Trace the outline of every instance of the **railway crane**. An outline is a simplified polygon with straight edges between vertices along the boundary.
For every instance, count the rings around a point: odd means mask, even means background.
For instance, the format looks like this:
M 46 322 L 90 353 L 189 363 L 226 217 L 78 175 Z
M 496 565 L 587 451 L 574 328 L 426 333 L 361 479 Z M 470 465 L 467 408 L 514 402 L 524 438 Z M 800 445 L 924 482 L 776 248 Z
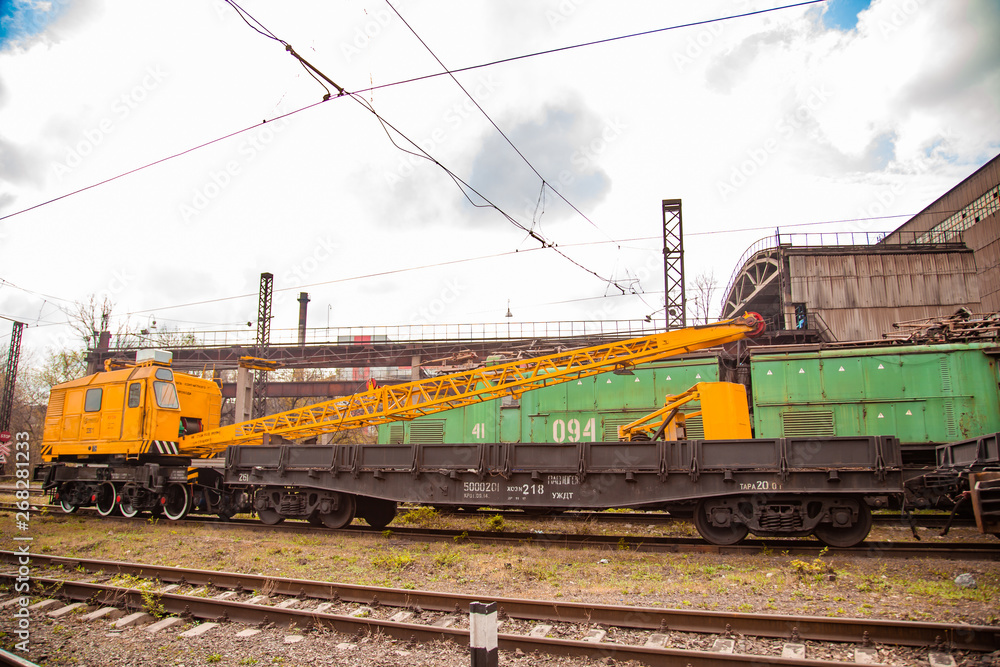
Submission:
M 263 521 L 274 524 L 287 516 L 299 516 L 333 527 L 349 522 L 356 514 L 373 525 L 387 523 L 395 513 L 395 503 L 362 497 L 351 507 L 332 507 L 328 500 L 286 502 L 286 508 L 272 506 L 264 496 L 225 486 L 222 455 L 228 447 L 308 440 L 327 433 L 409 419 L 539 388 L 732 342 L 763 331 L 761 316 L 748 312 L 744 317 L 478 368 L 397 385 L 377 387 L 348 396 L 231 425 L 220 426 L 221 394 L 217 383 L 172 370 L 170 354 L 159 350 L 139 351 L 135 365 L 112 368 L 52 387 L 41 450 L 44 463 L 35 473 L 65 512 L 93 505 L 103 517 L 118 512 L 130 517 L 148 510 L 177 521 L 193 510 L 227 517 L 253 507 Z

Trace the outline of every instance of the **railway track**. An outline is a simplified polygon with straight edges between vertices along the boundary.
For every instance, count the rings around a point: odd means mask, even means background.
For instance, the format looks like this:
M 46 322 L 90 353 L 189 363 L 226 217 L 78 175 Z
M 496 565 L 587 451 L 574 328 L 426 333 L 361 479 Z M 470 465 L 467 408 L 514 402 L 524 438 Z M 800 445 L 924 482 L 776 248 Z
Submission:
M 468 645 L 468 604 L 477 601 L 497 601 L 500 620 L 499 649 L 596 659 L 611 656 L 618 660 L 635 660 L 644 664 L 737 665 L 827 666 L 862 660 L 858 654 L 876 658 L 888 647 L 908 665 L 928 664 L 930 651 L 940 654 L 939 661 L 953 651 L 970 658 L 1000 649 L 1000 628 L 959 624 L 661 609 L 506 598 L 485 599 L 467 595 L 376 587 L 41 554 L 31 554 L 35 594 L 56 596 L 65 602 L 140 611 L 155 606 L 161 615 L 178 619 L 160 624 L 207 623 L 206 632 L 235 631 L 210 624 L 237 623 L 250 629 L 273 625 L 298 629 L 330 630 L 347 635 L 378 633 L 400 640 L 426 642 L 444 639 Z M 15 552 L 1 551 L 0 560 L 9 566 L 18 562 Z M 807 658 L 806 644 L 812 654 L 839 656 L 845 660 Z M 17 572 L 0 572 L 0 581 L 12 581 Z M 57 610 L 63 604 L 53 603 L 46 611 Z
M 523 519 L 542 518 L 558 521 L 562 520 L 580 522 L 647 525 L 652 524 L 665 524 L 673 522 L 690 522 L 690 516 L 677 515 L 661 512 L 630 511 L 626 512 L 602 512 L 570 511 L 554 513 L 533 514 L 518 510 L 485 510 L 476 512 L 458 512 L 458 514 L 480 514 L 499 515 L 511 519 Z M 935 513 L 933 514 L 915 514 L 913 518 L 919 527 L 932 528 L 944 528 L 950 516 L 945 513 Z M 907 520 L 898 513 L 873 513 L 872 517 L 875 525 L 896 526 L 908 526 Z M 965 526 L 975 526 L 974 520 L 962 517 L 955 517 L 950 524 L 954 527 Z
M 640 525 L 657 524 L 666 524 L 679 521 L 690 521 L 690 515 L 680 515 L 654 511 L 571 511 L 540 513 L 533 513 L 520 510 L 474 510 L 466 511 L 459 509 L 451 513 L 462 516 L 499 515 L 507 519 L 520 519 L 524 520 L 541 519 L 560 521 L 590 523 L 608 523 L 613 524 L 630 523 Z M 913 515 L 917 526 L 928 528 L 942 528 L 949 522 L 949 515 L 945 513 L 918 513 Z M 871 515 L 876 525 L 908 526 L 904 517 L 897 513 L 878 512 Z M 951 527 L 975 526 L 974 520 L 966 517 L 956 517 L 951 520 Z M 33 497 L 48 495 L 39 487 L 33 484 L 28 493 Z M 13 494 L 16 489 L 11 485 L 0 485 L 0 495 Z M 400 511 L 405 511 L 408 506 L 400 506 Z M 441 511 L 446 514 L 450 512 Z
M 359 525 L 351 525 L 339 530 L 349 533 L 395 537 L 416 541 L 465 541 L 491 545 L 514 544 L 574 549 L 591 548 L 648 552 L 684 553 L 747 554 L 770 552 L 791 555 L 818 556 L 826 547 L 818 541 L 807 538 L 766 539 L 753 537 L 733 546 L 712 545 L 699 538 L 648 536 L 577 534 L 549 532 L 496 532 L 454 529 L 434 529 L 395 527 L 380 529 Z M 1000 543 L 960 542 L 931 543 L 925 542 L 886 542 L 870 541 L 851 548 L 829 548 L 829 552 L 846 556 L 888 558 L 942 558 L 954 560 L 1000 560 Z M 215 529 L 224 530 L 237 528 L 298 533 L 329 533 L 330 529 L 314 526 L 306 522 L 288 521 L 278 525 L 265 525 L 254 519 L 235 518 L 223 522 L 211 516 L 193 516 L 169 524 L 211 525 Z M 75 517 L 85 520 L 99 515 L 91 508 L 81 508 L 74 514 L 66 515 L 56 506 L 45 506 L 53 515 Z M 99 521 L 132 522 L 148 522 L 148 517 L 133 517 L 100 516 Z M 15 511 L 11 505 L 0 504 L 0 511 Z

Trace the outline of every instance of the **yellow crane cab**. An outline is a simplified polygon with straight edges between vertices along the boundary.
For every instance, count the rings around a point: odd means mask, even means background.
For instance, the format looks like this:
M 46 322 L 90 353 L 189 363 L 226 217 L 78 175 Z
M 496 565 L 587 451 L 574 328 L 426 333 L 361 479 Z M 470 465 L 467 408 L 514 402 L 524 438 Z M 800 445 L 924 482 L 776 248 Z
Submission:
M 54 386 L 51 390 L 42 443 L 42 456 L 45 461 L 103 461 L 111 458 L 145 460 L 158 457 L 184 455 L 178 450 L 179 437 L 219 427 L 221 392 L 217 383 L 172 370 L 172 353 L 160 350 L 139 350 L 135 364 L 106 364 L 107 370 Z

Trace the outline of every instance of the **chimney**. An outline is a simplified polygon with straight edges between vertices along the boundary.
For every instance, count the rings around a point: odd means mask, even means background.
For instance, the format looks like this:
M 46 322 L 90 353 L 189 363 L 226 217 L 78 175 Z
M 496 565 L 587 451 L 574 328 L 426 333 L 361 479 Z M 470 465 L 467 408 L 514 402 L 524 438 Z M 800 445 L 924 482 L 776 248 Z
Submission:
M 305 345 L 306 335 L 307 309 L 307 305 L 310 300 L 308 293 L 302 291 L 299 295 L 298 301 L 300 305 L 299 312 L 299 326 L 298 343 L 301 347 Z

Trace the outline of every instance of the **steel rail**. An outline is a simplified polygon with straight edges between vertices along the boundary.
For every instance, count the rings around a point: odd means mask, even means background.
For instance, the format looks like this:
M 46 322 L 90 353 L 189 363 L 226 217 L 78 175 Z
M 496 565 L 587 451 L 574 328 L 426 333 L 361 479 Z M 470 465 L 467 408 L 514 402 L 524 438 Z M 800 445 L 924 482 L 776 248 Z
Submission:
M 270 624 L 332 630 L 347 635 L 376 633 L 403 641 L 429 641 L 448 640 L 463 645 L 469 644 L 469 630 L 365 618 L 359 618 L 321 612 L 283 608 L 169 593 L 156 594 L 157 601 L 170 614 L 213 622 L 233 622 L 262 626 Z M 613 657 L 617 660 L 635 660 L 649 665 L 686 664 L 692 667 L 727 667 L 751 665 L 767 665 L 793 667 L 842 667 L 844 663 L 837 661 L 782 658 L 755 654 L 727 654 L 678 649 L 660 648 L 503 634 L 498 634 L 498 648 L 507 651 L 541 652 L 548 654 L 593 658 Z M 142 609 L 144 591 L 100 584 L 41 578 L 33 581 L 57 590 L 59 596 L 68 599 Z M 14 578 L 10 575 L 0 575 L 0 580 Z
M 231 519 L 223 522 L 209 515 L 193 515 L 179 521 L 157 520 L 173 525 L 184 524 L 203 525 L 222 530 L 245 529 L 275 531 L 306 534 L 339 532 L 376 536 L 389 534 L 393 537 L 415 541 L 435 542 L 445 540 L 465 541 L 487 545 L 509 545 L 557 547 L 569 549 L 619 549 L 655 553 L 699 553 L 748 555 L 771 552 L 787 555 L 817 556 L 826 549 L 831 555 L 879 558 L 942 558 L 952 560 L 1000 560 L 1000 543 L 960 542 L 941 543 L 869 541 L 849 548 L 827 547 L 817 540 L 806 538 L 787 538 L 783 539 L 753 538 L 734 545 L 713 545 L 699 538 L 615 535 L 583 535 L 543 532 L 496 532 L 459 529 L 431 529 L 396 527 L 384 529 L 353 525 L 334 530 L 298 521 L 268 526 L 254 519 Z M 80 508 L 73 515 L 63 514 L 54 506 L 53 516 L 93 516 L 97 512 L 92 508 Z M 107 516 L 99 520 L 119 522 L 148 521 L 148 517 L 127 518 L 119 516 Z M 0 504 L 0 511 L 13 511 L 12 506 Z
M 941 641 L 959 650 L 992 651 L 1000 648 L 1000 627 L 915 621 L 821 617 L 653 608 L 495 597 L 490 599 L 510 618 L 610 626 L 650 630 L 719 634 L 727 631 L 757 637 L 790 638 L 794 633 L 803 640 L 855 643 L 862 641 L 866 633 L 869 639 L 878 643 L 908 646 L 933 646 Z M 125 574 L 167 582 L 239 591 L 268 590 L 269 594 L 448 612 L 459 609 L 467 613 L 471 602 L 482 601 L 482 596 L 377 587 L 250 574 L 39 554 L 30 554 L 31 562 L 52 567 L 79 568 L 92 572 Z M 10 551 L 0 551 L 0 560 L 13 563 L 20 555 Z
M 535 514 L 521 510 L 498 510 L 480 512 L 456 513 L 460 516 L 500 515 L 510 519 L 621 523 L 630 523 L 641 524 L 645 523 L 660 524 L 676 522 L 691 522 L 690 516 L 676 515 L 660 512 L 637 511 L 633 512 L 569 511 L 547 514 L 541 513 Z M 934 528 L 942 528 L 948 521 L 949 517 L 947 513 L 938 514 L 913 514 L 917 527 Z M 872 514 L 875 525 L 903 527 L 908 528 L 909 524 L 898 514 Z M 975 526 L 975 521 L 970 518 L 957 517 L 951 522 L 952 527 L 967 526 Z

